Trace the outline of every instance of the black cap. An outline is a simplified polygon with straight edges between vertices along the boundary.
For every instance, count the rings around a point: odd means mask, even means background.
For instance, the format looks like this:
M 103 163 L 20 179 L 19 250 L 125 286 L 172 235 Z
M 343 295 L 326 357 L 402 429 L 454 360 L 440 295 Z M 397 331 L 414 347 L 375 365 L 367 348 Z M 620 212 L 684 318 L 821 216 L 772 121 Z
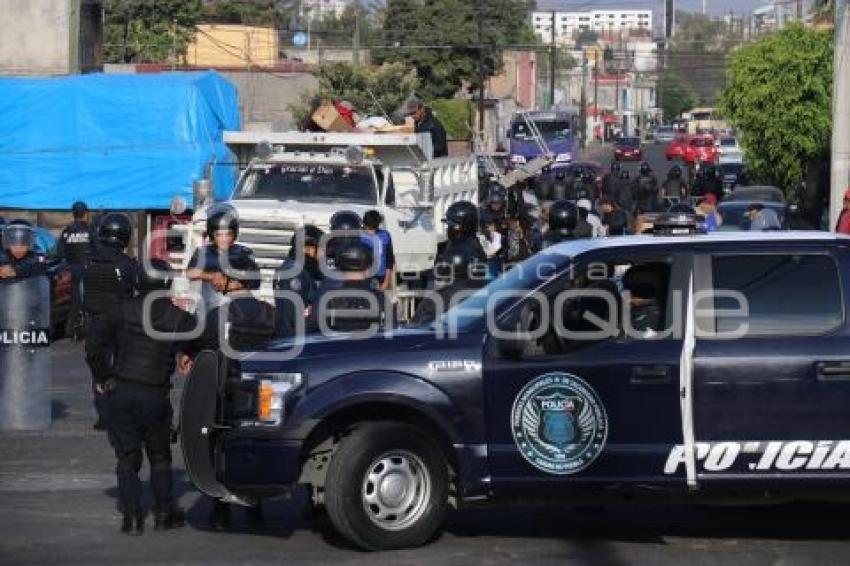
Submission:
M 88 212 L 87 204 L 81 201 L 77 201 L 72 204 L 71 211 L 74 216 L 81 216 Z

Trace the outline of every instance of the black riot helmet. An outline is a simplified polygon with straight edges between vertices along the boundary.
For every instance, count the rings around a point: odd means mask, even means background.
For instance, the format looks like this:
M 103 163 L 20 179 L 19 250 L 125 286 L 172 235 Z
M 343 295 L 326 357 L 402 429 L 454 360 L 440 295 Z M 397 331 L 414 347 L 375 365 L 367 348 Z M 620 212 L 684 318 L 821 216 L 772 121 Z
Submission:
M 211 239 L 213 239 L 217 231 L 232 231 L 234 238 L 238 237 L 239 225 L 239 218 L 236 209 L 229 205 L 224 203 L 213 205 L 208 211 L 206 224 L 207 236 Z
M 641 163 L 639 171 L 640 171 L 640 175 L 649 175 L 652 171 L 650 166 L 648 162 L 645 161 Z
M 493 204 L 500 204 L 504 205 L 506 201 L 506 196 L 505 189 L 500 185 L 496 183 L 492 183 L 489 189 L 487 198 L 487 202 Z
M 579 214 L 576 205 L 570 201 L 562 200 L 557 200 L 551 206 L 549 210 L 549 231 L 563 237 L 572 235 L 576 227 L 579 218 Z
M 108 213 L 101 222 L 98 233 L 98 238 L 100 242 L 109 246 L 122 250 L 126 248 L 130 242 L 132 234 L 132 230 L 130 220 L 125 214 L 119 213 Z
M 348 210 L 343 210 L 335 213 L 330 220 L 330 227 L 331 231 L 354 231 L 362 229 L 362 222 L 360 217 L 356 212 Z
M 2 228 L 2 241 L 4 249 L 8 250 L 12 246 L 25 246 L 30 249 L 33 249 L 34 239 L 34 232 L 32 227 L 28 225 L 15 223 L 13 222 Z
M 351 272 L 364 271 L 370 268 L 373 258 L 372 251 L 366 244 L 359 240 L 353 239 L 346 239 L 334 250 L 334 265 L 337 270 L 344 272 Z
M 173 273 L 169 264 L 161 259 L 155 258 L 150 260 L 150 263 L 139 270 L 136 286 L 140 293 L 145 294 L 152 291 L 161 291 L 170 289 L 173 279 Z
M 447 224 L 448 232 L 448 236 L 450 240 L 456 240 L 476 235 L 478 225 L 478 210 L 476 206 L 470 202 L 466 201 L 460 201 L 454 203 L 448 207 L 443 221 Z
M 620 179 L 626 180 L 630 179 L 630 172 L 627 170 L 621 170 L 619 176 Z
M 682 171 L 680 166 L 679 165 L 675 165 L 669 170 L 668 174 L 668 178 L 681 178 L 682 174 Z
M 612 161 L 610 165 L 610 171 L 613 173 L 619 172 L 621 168 L 620 163 L 617 161 Z

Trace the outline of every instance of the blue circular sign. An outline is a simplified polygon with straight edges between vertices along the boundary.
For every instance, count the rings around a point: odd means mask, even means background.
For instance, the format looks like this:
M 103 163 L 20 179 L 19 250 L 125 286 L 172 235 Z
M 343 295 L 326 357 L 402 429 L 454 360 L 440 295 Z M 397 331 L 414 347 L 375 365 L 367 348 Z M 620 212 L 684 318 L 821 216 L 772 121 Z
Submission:
M 306 33 L 302 32 L 298 32 L 293 35 L 292 40 L 293 44 L 299 47 L 304 47 L 307 43 L 307 37 Z
M 558 372 L 553 372 L 538 377 L 526 385 L 520 392 L 514 402 L 511 413 L 511 427 L 514 439 L 522 456 L 533 466 L 545 472 L 558 475 L 566 475 L 579 472 L 591 464 L 602 451 L 607 439 L 608 421 L 605 409 L 599 397 L 589 384 L 577 376 Z

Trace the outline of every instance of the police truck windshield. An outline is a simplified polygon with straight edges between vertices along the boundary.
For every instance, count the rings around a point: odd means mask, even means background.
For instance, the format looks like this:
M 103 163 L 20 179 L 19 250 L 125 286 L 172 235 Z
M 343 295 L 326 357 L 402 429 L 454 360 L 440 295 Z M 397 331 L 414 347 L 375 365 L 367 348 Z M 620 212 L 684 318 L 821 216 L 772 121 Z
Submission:
M 377 189 L 371 168 L 364 166 L 353 166 L 337 164 L 295 163 L 285 163 L 257 167 L 247 174 L 236 190 L 235 199 L 263 199 L 320 203 L 335 202 L 354 204 L 375 205 L 377 201 Z

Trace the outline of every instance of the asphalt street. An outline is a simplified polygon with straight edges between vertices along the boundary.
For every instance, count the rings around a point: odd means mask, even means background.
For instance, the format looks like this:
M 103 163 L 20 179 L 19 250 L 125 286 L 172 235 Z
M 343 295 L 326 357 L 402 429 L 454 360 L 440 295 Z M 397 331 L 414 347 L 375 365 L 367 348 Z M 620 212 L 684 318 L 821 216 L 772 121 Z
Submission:
M 241 512 L 235 512 L 232 530 L 222 533 L 207 531 L 205 520 L 210 504 L 188 483 L 178 445 L 173 448 L 180 504 L 188 511 L 188 526 L 165 534 L 148 529 L 143 537 L 128 537 L 119 533 L 113 456 L 104 434 L 90 429 L 93 421 L 88 376 L 81 344 L 62 340 L 52 346 L 51 428 L 44 432 L 0 432 L 0 564 L 394 564 L 438 564 L 442 566 L 477 564 L 725 564 L 847 564 L 850 560 L 849 506 L 803 504 L 749 507 L 729 507 L 620 505 L 603 508 L 544 507 L 526 508 L 502 507 L 467 510 L 451 513 L 444 534 L 425 548 L 381 554 L 360 553 L 335 534 L 326 518 L 309 514 L 303 497 L 269 503 L 266 510 L 267 524 L 258 528 L 245 525 Z M 174 394 L 175 408 L 180 397 L 180 383 L 177 379 Z

